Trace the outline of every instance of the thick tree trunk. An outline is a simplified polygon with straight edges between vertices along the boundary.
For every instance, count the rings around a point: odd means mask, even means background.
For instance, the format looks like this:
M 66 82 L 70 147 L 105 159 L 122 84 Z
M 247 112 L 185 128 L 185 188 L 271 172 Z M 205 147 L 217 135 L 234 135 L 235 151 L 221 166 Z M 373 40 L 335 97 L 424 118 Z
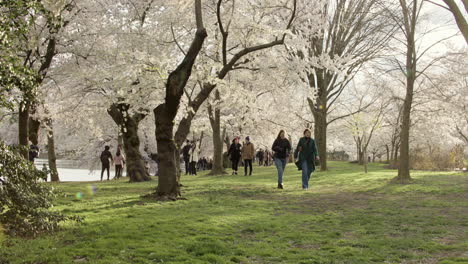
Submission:
M 59 182 L 59 176 L 57 168 L 56 160 L 57 160 L 55 151 L 55 147 L 54 136 L 52 120 L 48 119 L 46 122 L 47 128 L 47 138 L 48 158 L 49 168 L 52 182 Z
M 360 165 L 364 165 L 365 163 L 364 151 L 360 150 L 359 149 L 358 158 L 358 164 Z
M 29 118 L 29 112 L 30 104 L 27 102 L 22 101 L 19 105 L 19 112 L 18 127 L 19 145 L 25 147 L 25 150 L 21 151 L 22 155 L 25 159 L 28 159 L 28 153 L 27 149 L 29 149 L 29 134 L 28 130 L 29 130 L 28 124 Z
M 139 122 L 144 119 L 146 115 L 140 114 L 129 115 L 128 111 L 130 106 L 126 104 L 114 104 L 109 108 L 108 113 L 119 127 L 121 136 L 123 143 L 123 150 L 125 154 L 127 173 L 130 182 L 139 182 L 151 180 L 140 152 L 140 140 L 138 134 L 138 130 Z
M 32 144 L 37 145 L 39 144 L 38 140 L 39 136 L 39 132 L 41 124 L 40 121 L 36 120 L 33 118 L 29 117 L 28 124 L 28 129 L 29 141 L 33 142 L 32 143 Z
M 207 36 L 207 32 L 203 25 L 201 0 L 195 0 L 195 10 L 197 29 L 195 37 L 190 46 L 190 47 L 183 60 L 174 71 L 170 73 L 166 83 L 165 94 L 165 101 L 154 109 L 156 129 L 155 131 L 157 144 L 158 154 L 160 158 L 158 184 L 156 191 L 157 198 L 161 200 L 174 200 L 181 195 L 180 190 L 180 172 L 179 153 L 178 149 L 185 139 L 190 129 L 191 119 L 195 113 L 189 118 L 182 118 L 178 131 L 182 130 L 175 139 L 173 134 L 174 122 L 186 84 L 191 74 L 192 68 Z M 197 101 L 195 105 L 201 105 L 202 102 Z
M 179 195 L 180 197 L 179 180 L 178 174 L 180 173 L 179 163 L 177 165 L 177 158 L 178 152 L 173 137 L 173 117 L 167 115 L 166 113 L 165 104 L 160 105 L 154 110 L 156 127 L 156 136 L 159 159 L 159 172 L 157 192 L 159 198 L 171 200 L 176 200 Z
M 126 131 L 122 133 L 124 153 L 127 155 L 125 156 L 126 160 L 127 174 L 131 182 L 137 182 L 150 181 L 151 179 L 145 165 L 140 152 L 140 141 L 138 135 L 138 122 L 129 117 L 127 116 L 128 120 L 125 124 Z

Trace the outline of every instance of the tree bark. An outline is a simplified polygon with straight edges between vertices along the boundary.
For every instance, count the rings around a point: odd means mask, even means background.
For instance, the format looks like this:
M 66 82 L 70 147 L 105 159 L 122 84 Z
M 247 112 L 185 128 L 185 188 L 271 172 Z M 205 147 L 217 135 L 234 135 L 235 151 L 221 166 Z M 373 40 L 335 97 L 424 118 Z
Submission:
M 135 182 L 150 181 L 151 179 L 148 173 L 140 152 L 140 140 L 138 134 L 138 128 L 140 121 L 144 119 L 146 115 L 137 113 L 132 116 L 129 115 L 128 111 L 130 107 L 128 104 L 119 104 L 115 103 L 108 109 L 108 113 L 119 127 L 123 143 L 123 149 L 125 154 L 127 173 L 130 182 Z
M 180 196 L 179 182 L 180 166 L 177 162 L 178 151 L 173 139 L 173 129 L 174 125 L 173 121 L 176 115 L 167 116 L 166 104 L 159 105 L 154 111 L 156 126 L 156 136 L 159 159 L 159 172 L 157 192 L 157 196 L 163 199 L 176 200 L 178 196 Z
M 390 155 L 389 151 L 389 147 L 387 143 L 385 146 L 386 150 L 386 163 L 388 163 L 389 165 L 390 161 L 390 156 L 388 155 Z
M 196 34 L 184 59 L 173 72 L 171 72 L 168 78 L 165 89 L 166 95 L 164 103 L 157 106 L 154 110 L 156 129 L 155 131 L 157 144 L 158 154 L 160 158 L 159 169 L 158 186 L 156 189 L 156 196 L 161 200 L 175 200 L 181 195 L 180 190 L 180 168 L 178 147 L 175 142 L 173 132 L 174 126 L 174 122 L 186 84 L 191 74 L 193 66 L 207 36 L 207 32 L 203 25 L 201 0 L 195 0 L 195 12 L 197 28 Z M 185 130 L 190 130 L 190 122 L 183 124 Z M 187 133 L 181 141 L 181 144 L 185 140 Z
M 310 109 L 311 109 L 314 119 L 315 123 L 314 130 L 314 135 L 316 142 L 320 159 L 320 163 L 321 171 L 326 171 L 327 169 L 327 128 L 328 124 L 327 121 L 327 117 L 326 102 L 327 104 L 326 95 L 323 93 L 319 92 L 319 97 L 316 104 L 309 98 L 308 100 Z M 319 77 L 319 86 L 324 83 L 323 79 Z
M 217 108 L 213 108 L 210 104 L 208 107 L 208 111 L 210 123 L 212 130 L 214 151 L 213 156 L 213 166 L 210 175 L 215 175 L 226 174 L 223 165 L 223 136 L 221 133 L 221 124 L 220 109 L 216 107 Z M 221 98 L 218 90 L 215 91 L 215 97 L 217 100 Z
M 453 15 L 457 24 L 457 25 L 465 39 L 465 40 L 468 45 L 468 25 L 462 12 L 454 0 L 443 0 L 447 5 L 450 11 Z M 463 0 L 463 4 L 465 8 L 465 11 L 468 12 L 468 5 L 466 0 Z
M 29 139 L 29 129 L 28 125 L 29 117 L 29 110 L 30 106 L 29 102 L 22 101 L 19 105 L 19 114 L 18 127 L 19 145 L 24 147 L 25 149 L 21 151 L 22 156 L 26 159 L 28 159 Z
M 35 119 L 30 116 L 28 122 L 28 133 L 29 141 L 33 142 L 32 143 L 32 144 L 37 145 L 39 144 L 38 140 L 39 136 L 39 132 L 41 124 L 40 121 L 39 121 Z M 31 114 L 33 114 L 32 111 Z
M 59 175 L 58 173 L 56 159 L 57 161 L 55 150 L 55 145 L 53 127 L 52 120 L 47 118 L 46 122 L 47 128 L 47 139 L 48 157 L 48 161 L 51 178 L 52 183 L 53 182 L 59 182 Z
M 406 4 L 406 0 L 400 0 L 400 5 L 402 9 L 403 15 L 407 49 L 406 54 L 406 94 L 403 106 L 403 110 L 401 123 L 400 140 L 400 154 L 397 180 L 403 183 L 411 180 L 410 173 L 409 146 L 410 127 L 411 119 L 410 115 L 412 106 L 414 86 L 416 78 L 416 69 L 417 71 L 416 63 L 417 61 L 416 54 L 415 31 L 417 19 L 418 0 L 414 0 L 412 4 L 412 9 L 410 10 Z

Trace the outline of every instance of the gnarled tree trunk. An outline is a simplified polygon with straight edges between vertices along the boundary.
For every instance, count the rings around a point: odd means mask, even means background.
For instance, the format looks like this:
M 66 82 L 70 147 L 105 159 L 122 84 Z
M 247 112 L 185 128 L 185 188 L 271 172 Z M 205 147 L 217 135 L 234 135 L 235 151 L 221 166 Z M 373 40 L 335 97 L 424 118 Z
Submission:
M 129 115 L 128 111 L 130 107 L 128 104 L 119 104 L 115 103 L 108 109 L 108 113 L 119 127 L 121 133 L 125 155 L 127 171 L 127 175 L 131 182 L 139 182 L 151 180 L 140 152 L 140 140 L 138 134 L 138 128 L 140 121 L 144 119 L 146 115 L 139 113 Z

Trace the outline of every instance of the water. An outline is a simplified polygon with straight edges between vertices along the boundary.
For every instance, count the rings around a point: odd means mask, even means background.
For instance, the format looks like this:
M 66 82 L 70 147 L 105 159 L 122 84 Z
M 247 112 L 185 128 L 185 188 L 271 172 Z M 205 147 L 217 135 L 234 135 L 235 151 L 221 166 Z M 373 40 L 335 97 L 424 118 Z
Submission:
M 79 182 L 96 181 L 100 181 L 101 170 L 92 170 L 80 168 L 78 161 L 66 160 L 57 160 L 57 167 L 59 178 L 61 182 Z M 48 161 L 45 159 L 36 159 L 34 163 L 37 169 L 41 170 L 44 164 L 48 165 Z M 115 172 L 113 166 L 111 166 L 110 175 L 110 179 L 114 178 Z M 103 180 L 107 180 L 107 171 L 103 175 Z M 51 181 L 50 175 L 48 175 L 47 181 Z M 126 176 L 125 168 L 122 176 Z

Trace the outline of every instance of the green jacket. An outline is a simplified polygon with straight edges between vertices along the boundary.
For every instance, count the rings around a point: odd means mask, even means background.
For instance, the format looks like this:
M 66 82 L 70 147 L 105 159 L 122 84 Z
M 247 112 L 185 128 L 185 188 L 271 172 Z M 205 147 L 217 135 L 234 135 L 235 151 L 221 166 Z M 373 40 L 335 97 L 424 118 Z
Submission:
M 298 162 L 297 160 L 296 165 L 300 171 L 302 168 L 302 162 L 307 159 L 308 166 L 312 167 L 312 171 L 316 170 L 315 169 L 315 160 L 318 155 L 319 157 L 319 154 L 316 145 L 315 140 L 311 138 L 302 137 L 299 141 L 294 153 L 294 159 L 295 157 L 296 161 L 299 156 Z M 300 152 L 299 149 L 303 149 Z

